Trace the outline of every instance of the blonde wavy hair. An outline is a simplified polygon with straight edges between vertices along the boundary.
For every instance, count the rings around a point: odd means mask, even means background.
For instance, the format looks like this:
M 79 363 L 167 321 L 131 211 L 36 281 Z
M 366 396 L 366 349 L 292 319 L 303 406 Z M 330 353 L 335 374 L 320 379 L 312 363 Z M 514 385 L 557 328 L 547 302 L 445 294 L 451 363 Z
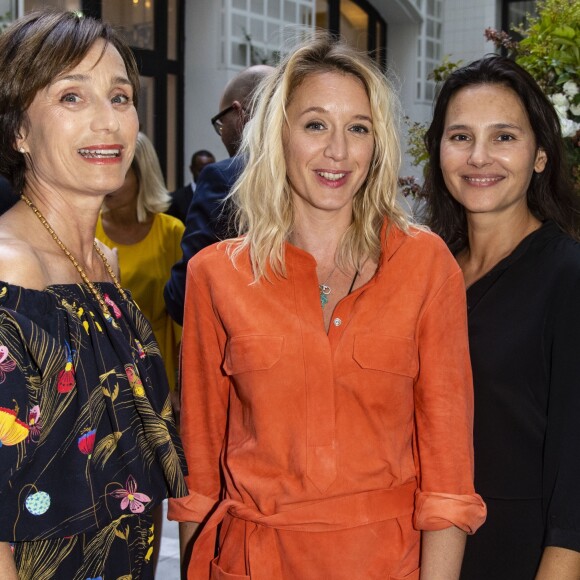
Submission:
M 398 176 L 401 159 L 399 136 L 400 105 L 394 89 L 382 71 L 364 54 L 326 34 L 319 34 L 316 38 L 295 48 L 271 74 L 262 81 L 254 96 L 254 115 L 246 126 L 239 154 L 246 158 L 245 169 L 236 183 L 229 197 L 235 208 L 236 225 L 241 236 L 230 242 L 229 253 L 234 263 L 244 250 L 248 248 L 255 281 L 263 277 L 269 279 L 268 266 L 275 276 L 285 276 L 284 245 L 293 229 L 294 211 L 290 187 L 287 179 L 283 145 L 283 129 L 287 119 L 287 108 L 296 90 L 309 75 L 327 72 L 336 72 L 357 77 L 364 85 L 371 106 L 374 143 L 374 151 L 367 178 L 353 199 L 353 220 L 339 243 L 336 259 L 339 268 L 360 270 L 367 258 L 378 260 L 381 250 L 380 231 L 385 218 L 405 232 L 409 231 L 409 223 L 404 212 L 397 206 Z
M 167 210 L 171 203 L 171 197 L 166 187 L 158 157 L 153 145 L 147 136 L 143 133 L 139 132 L 137 138 L 134 159 L 133 158 L 132 166 L 136 174 L 139 186 L 137 201 L 137 218 L 139 222 L 145 222 L 149 214 L 161 213 Z

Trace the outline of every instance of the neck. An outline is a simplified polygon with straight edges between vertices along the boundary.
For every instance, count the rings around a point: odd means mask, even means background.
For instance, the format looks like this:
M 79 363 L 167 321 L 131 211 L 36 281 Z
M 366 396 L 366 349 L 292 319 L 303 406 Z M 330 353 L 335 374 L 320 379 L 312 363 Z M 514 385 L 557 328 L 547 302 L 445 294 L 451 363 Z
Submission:
M 67 199 L 58 192 L 51 192 L 41 191 L 31 187 L 27 187 L 24 193 L 52 228 L 60 240 L 74 256 L 89 268 L 91 268 L 95 257 L 93 244 L 96 224 L 102 197 L 88 197 L 81 199 Z M 27 209 L 27 220 L 31 228 L 41 227 L 50 235 L 38 218 L 32 211 Z M 44 246 L 44 241 L 38 242 Z
M 528 211 L 516 216 L 508 216 L 476 215 L 468 216 L 468 225 L 469 247 L 458 255 L 458 261 L 463 271 L 467 285 L 469 285 L 487 273 L 501 260 L 511 254 L 522 240 L 541 226 L 541 222 Z
M 351 221 L 333 219 L 326 216 L 321 217 L 311 216 L 306 217 L 297 215 L 295 221 L 289 240 L 294 245 L 313 255 L 318 264 L 327 264 L 335 262 L 336 253 L 341 237 L 348 228 Z

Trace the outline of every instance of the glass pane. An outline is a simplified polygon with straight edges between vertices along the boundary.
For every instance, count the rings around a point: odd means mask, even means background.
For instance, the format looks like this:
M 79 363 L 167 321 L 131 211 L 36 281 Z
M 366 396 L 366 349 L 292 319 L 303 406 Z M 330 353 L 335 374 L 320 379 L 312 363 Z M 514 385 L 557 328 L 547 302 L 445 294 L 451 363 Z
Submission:
M 267 28 L 267 39 L 268 43 L 273 44 L 279 44 L 281 36 L 280 35 L 280 28 L 279 24 L 275 23 L 268 23 Z
M 268 4 L 267 13 L 269 17 L 277 19 L 280 18 L 280 0 L 267 0 Z
M 297 9 L 296 2 L 290 0 L 284 0 L 284 21 L 291 23 L 296 23 L 296 7 Z
M 178 9 L 177 0 L 168 0 L 168 28 L 167 32 L 168 36 L 167 57 L 172 60 L 177 60 L 178 56 Z
M 328 28 L 328 0 L 316 0 L 316 26 L 319 28 L 324 28 L 326 31 Z
M 177 122 L 177 75 L 167 75 L 167 103 L 166 124 L 167 130 L 166 141 L 167 145 L 166 180 L 167 188 L 171 191 L 175 190 L 177 186 L 176 161 L 178 159 L 177 148 L 177 136 L 176 132 Z
M 81 9 L 81 0 L 24 0 L 24 11 L 26 13 L 41 9 L 45 7 L 53 7 L 66 10 L 77 11 Z M 0 13 L 2 13 L 1 9 Z
M 232 6 L 234 9 L 247 10 L 247 1 L 245 0 L 232 0 Z
M 384 67 L 386 63 L 386 52 L 383 23 L 377 21 L 375 24 L 375 44 L 371 51 L 371 55 L 375 61 L 380 67 Z
M 231 32 L 233 36 L 238 37 L 244 37 L 249 32 L 248 27 L 246 21 L 246 17 L 244 14 L 240 14 L 234 13 L 231 20 Z
M 141 86 L 139 94 L 139 99 L 138 112 L 140 124 L 140 130 L 148 135 L 153 142 L 155 142 L 154 125 L 155 81 L 154 77 L 147 77 L 141 76 L 140 79 Z
M 536 14 L 536 2 L 532 1 L 518 1 L 508 3 L 508 22 L 510 26 L 517 25 L 523 23 L 526 28 L 527 17 L 528 13 L 532 16 Z
M 127 43 L 134 47 L 151 50 L 155 49 L 154 27 L 153 22 L 155 0 L 102 0 L 102 19 L 115 25 L 120 28 L 120 32 Z
M 263 43 L 264 41 L 264 21 L 252 18 L 250 21 L 250 34 L 252 41 Z
M 360 50 L 365 51 L 368 49 L 368 14 L 361 8 L 351 0 L 341 0 L 340 7 L 340 29 L 341 37 L 347 42 Z
M 231 42 L 231 62 L 233 65 L 246 67 L 248 61 L 247 57 L 248 49 L 248 45 L 245 43 L 239 43 Z
M 16 0 L 0 0 L 0 32 L 14 20 L 15 20 L 17 15 L 17 11 Z
M 251 0 L 251 12 L 255 15 L 263 15 L 264 13 L 264 0 Z
M 299 24 L 304 25 L 302 26 L 312 27 L 313 23 L 313 15 L 312 6 L 300 5 L 299 9 L 300 15 L 299 20 Z

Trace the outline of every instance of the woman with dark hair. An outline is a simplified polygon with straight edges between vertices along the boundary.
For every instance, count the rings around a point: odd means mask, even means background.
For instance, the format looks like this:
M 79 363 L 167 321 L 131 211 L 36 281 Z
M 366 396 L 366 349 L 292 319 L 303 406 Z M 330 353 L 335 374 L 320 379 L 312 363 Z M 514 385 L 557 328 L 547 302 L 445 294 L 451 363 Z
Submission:
M 488 520 L 477 535 L 468 539 L 462 573 L 464 580 L 575 579 L 580 578 L 580 355 L 580 286 L 579 203 L 568 186 L 558 116 L 532 77 L 510 59 L 493 55 L 454 71 L 441 88 L 426 139 L 431 161 L 425 187 L 430 227 L 444 238 L 457 258 L 466 281 L 470 344 L 475 393 L 475 481 L 488 506 Z
M 138 129 L 136 106 L 138 71 L 131 51 L 107 24 L 72 13 L 45 10 L 21 18 L 0 34 L 0 173 L 8 176 L 21 200 L 0 218 L 0 442 L 0 574 L 4 580 L 27 580 L 115 578 L 152 579 L 153 510 L 168 495 L 179 497 L 186 492 L 183 470 L 184 463 L 171 412 L 166 375 L 151 327 L 119 282 L 115 253 L 94 239 L 97 219 L 105 195 L 121 186 L 132 161 Z

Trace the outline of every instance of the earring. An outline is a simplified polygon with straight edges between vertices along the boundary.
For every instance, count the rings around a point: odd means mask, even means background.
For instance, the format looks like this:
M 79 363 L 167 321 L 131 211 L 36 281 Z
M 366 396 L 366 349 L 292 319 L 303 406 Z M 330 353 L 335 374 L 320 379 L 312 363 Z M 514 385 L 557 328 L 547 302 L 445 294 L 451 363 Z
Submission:
M 19 147 L 18 151 L 23 154 L 27 153 L 26 152 L 24 148 L 25 147 L 20 146 L 22 147 Z

